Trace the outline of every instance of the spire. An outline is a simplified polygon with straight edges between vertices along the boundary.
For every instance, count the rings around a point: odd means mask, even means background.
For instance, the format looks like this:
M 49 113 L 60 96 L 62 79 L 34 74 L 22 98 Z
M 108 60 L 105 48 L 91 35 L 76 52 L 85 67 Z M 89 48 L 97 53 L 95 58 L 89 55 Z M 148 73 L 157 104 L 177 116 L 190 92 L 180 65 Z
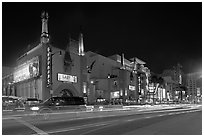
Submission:
M 121 65 L 122 67 L 120 68 L 124 69 L 125 68 L 124 65 L 124 53 L 122 53 L 121 60 Z
M 84 56 L 84 50 L 83 37 L 82 30 L 82 26 L 80 26 L 80 30 L 79 41 L 79 55 Z
M 84 34 L 80 33 L 79 40 L 79 55 L 85 56 L 84 55 L 84 48 L 83 39 L 83 35 Z
M 134 71 L 136 72 L 137 70 L 137 63 L 136 58 L 133 58 L 134 65 L 133 70 Z
M 41 15 L 42 25 L 41 39 L 41 43 L 48 43 L 49 41 L 48 26 L 48 13 L 44 11 L 44 13 L 43 11 Z

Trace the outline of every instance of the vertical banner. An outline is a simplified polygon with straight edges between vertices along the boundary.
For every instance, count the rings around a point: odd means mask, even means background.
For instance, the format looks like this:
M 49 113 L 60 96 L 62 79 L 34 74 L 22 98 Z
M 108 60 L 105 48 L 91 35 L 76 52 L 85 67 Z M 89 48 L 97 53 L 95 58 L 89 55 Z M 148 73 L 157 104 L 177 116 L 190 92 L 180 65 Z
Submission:
M 47 72 L 47 87 L 50 87 L 52 82 L 52 54 L 51 47 L 49 46 L 47 46 L 47 66 L 46 64 Z

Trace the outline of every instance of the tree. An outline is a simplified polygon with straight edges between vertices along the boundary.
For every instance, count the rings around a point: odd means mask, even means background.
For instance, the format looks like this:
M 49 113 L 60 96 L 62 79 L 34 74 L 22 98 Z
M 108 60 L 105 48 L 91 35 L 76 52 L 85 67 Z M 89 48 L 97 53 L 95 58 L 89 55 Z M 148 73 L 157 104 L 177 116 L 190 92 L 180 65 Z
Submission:
M 183 96 L 182 91 L 185 91 L 185 97 L 187 92 L 186 93 L 187 89 L 187 87 L 183 85 L 179 84 L 177 84 L 175 90 L 179 91 L 180 95 L 180 99 L 183 100 Z
M 150 83 L 154 83 L 153 84 L 155 88 L 154 89 L 154 94 L 158 92 L 158 88 L 161 87 L 163 88 L 165 86 L 165 82 L 163 78 L 155 74 L 154 74 L 150 76 Z M 153 97 L 153 104 L 155 100 L 154 99 Z

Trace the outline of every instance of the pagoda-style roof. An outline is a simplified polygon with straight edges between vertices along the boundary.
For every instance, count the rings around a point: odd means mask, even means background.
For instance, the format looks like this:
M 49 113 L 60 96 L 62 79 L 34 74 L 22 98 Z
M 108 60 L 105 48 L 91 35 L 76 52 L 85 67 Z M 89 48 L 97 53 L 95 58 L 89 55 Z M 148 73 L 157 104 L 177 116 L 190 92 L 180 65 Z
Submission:
M 143 65 L 147 63 L 141 60 L 136 57 L 132 57 L 134 58 L 129 59 L 134 62 L 135 60 L 136 62 L 137 63 Z

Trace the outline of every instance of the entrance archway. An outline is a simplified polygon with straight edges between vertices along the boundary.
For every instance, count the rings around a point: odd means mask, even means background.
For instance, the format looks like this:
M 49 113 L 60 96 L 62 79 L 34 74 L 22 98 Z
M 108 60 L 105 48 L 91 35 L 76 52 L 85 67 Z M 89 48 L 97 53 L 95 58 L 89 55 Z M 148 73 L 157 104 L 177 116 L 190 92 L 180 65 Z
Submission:
M 68 89 L 64 89 L 60 91 L 60 96 L 64 97 L 68 96 L 72 97 L 73 96 L 72 92 Z
M 80 95 L 76 89 L 72 84 L 67 83 L 63 83 L 61 84 L 54 90 L 54 94 L 52 95 L 59 96 L 80 96 Z

